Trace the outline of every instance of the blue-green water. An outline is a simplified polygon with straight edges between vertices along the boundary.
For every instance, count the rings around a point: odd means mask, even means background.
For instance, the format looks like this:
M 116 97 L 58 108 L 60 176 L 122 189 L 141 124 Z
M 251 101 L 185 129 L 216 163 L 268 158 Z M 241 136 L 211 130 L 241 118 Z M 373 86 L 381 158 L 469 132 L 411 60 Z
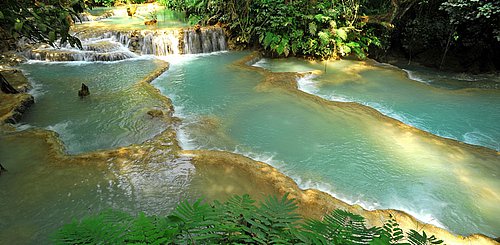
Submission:
M 45 138 L 26 132 L 19 134 L 4 134 L 0 131 L 0 158 L 2 165 L 9 170 L 0 176 L 0 244 L 49 244 L 49 239 L 54 232 L 63 225 L 87 215 L 91 215 L 110 208 L 127 211 L 135 214 L 142 212 L 159 215 L 167 215 L 179 201 L 189 197 L 188 190 L 195 169 L 188 159 L 174 157 L 168 148 L 143 147 L 136 151 L 119 151 L 111 156 L 99 153 L 94 155 L 75 157 L 55 157 Z M 173 142 L 162 142 L 165 144 Z
M 396 124 L 377 115 L 351 106 L 330 106 L 318 103 L 281 89 L 258 86 L 262 76 L 255 72 L 241 70 L 231 65 L 247 53 L 221 53 L 211 55 L 189 56 L 175 60 L 166 74 L 155 81 L 154 85 L 173 100 L 177 113 L 184 121 L 179 136 L 185 148 L 222 149 L 241 153 L 259 160 L 265 160 L 296 180 L 302 188 L 314 187 L 327 191 L 338 197 L 351 203 L 358 203 L 368 208 L 392 208 L 407 211 L 423 221 L 443 226 L 458 234 L 467 234 L 479 232 L 498 237 L 500 224 L 500 210 L 496 203 L 500 202 L 499 155 L 492 152 L 477 150 L 441 140 L 415 130 Z M 375 80 L 378 74 L 372 74 Z
M 498 127 L 500 120 L 500 90 L 488 90 L 476 88 L 464 88 L 464 81 L 451 78 L 446 79 L 438 73 L 433 74 L 428 72 L 425 78 L 429 84 L 422 83 L 407 78 L 405 73 L 398 69 L 378 64 L 373 65 L 363 62 L 346 60 L 327 63 L 326 72 L 318 76 L 307 76 L 299 80 L 299 88 L 305 91 L 333 101 L 352 101 L 375 108 L 384 114 L 397 119 L 405 123 L 443 137 L 455 139 L 471 144 L 484 146 L 499 151 L 500 147 L 500 131 Z M 324 71 L 324 64 L 316 64 L 296 59 L 286 60 L 274 60 L 266 59 L 256 64 L 274 71 L 302 71 L 319 70 Z M 485 82 L 477 81 L 477 83 L 486 84 Z
M 167 126 L 165 122 L 158 118 L 151 118 L 146 111 L 153 109 L 166 109 L 157 95 L 146 90 L 137 83 L 159 68 L 159 63 L 153 60 L 144 59 L 142 60 L 129 60 L 118 62 L 77 62 L 55 63 L 39 62 L 24 64 L 20 67 L 27 73 L 35 88 L 35 103 L 22 118 L 22 124 L 51 130 L 57 132 L 64 143 L 68 152 L 73 154 L 101 149 L 106 149 L 140 143 L 163 131 Z M 78 98 L 78 91 L 83 82 L 89 87 L 91 95 L 84 98 Z M 27 126 L 19 126 L 23 128 Z
M 149 8 L 143 7 L 144 8 L 139 8 L 137 14 L 132 17 L 127 16 L 126 8 L 95 8 L 89 12 L 97 16 L 107 11 L 114 10 L 115 15 L 108 18 L 97 21 L 90 22 L 86 22 L 79 24 L 83 27 L 104 28 L 117 30 L 118 29 L 138 30 L 145 29 L 172 28 L 177 28 L 188 27 L 189 25 L 183 13 L 161 8 L 154 10 L 153 8 Z M 151 19 L 153 15 L 156 15 L 157 20 L 157 24 L 153 25 L 145 25 L 144 22 Z

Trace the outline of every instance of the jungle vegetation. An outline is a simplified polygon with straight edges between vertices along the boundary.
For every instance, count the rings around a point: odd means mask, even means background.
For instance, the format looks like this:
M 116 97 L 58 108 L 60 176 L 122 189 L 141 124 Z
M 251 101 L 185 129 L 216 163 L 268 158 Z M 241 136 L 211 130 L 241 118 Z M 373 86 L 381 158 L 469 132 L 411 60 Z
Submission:
M 301 55 L 323 59 L 340 57 L 352 53 L 362 58 L 370 55 L 375 58 L 383 59 L 386 55 L 396 51 L 402 54 L 410 61 L 418 59 L 439 68 L 446 64 L 447 57 L 451 56 L 462 63 L 457 66 L 468 67 L 474 63 L 478 70 L 498 70 L 500 66 L 500 0 L 242 0 L 158 0 L 167 7 L 184 12 L 193 23 L 206 24 L 225 23 L 231 36 L 239 45 L 263 47 L 270 55 L 277 56 Z
M 500 0 L 157 0 L 157 2 L 171 9 L 184 12 L 192 24 L 209 25 L 219 24 L 225 27 L 234 45 L 238 47 L 261 47 L 268 55 L 276 57 L 302 56 L 320 59 L 339 58 L 353 53 L 361 58 L 369 56 L 383 60 L 389 55 L 402 55 L 410 62 L 414 60 L 439 68 L 448 66 L 476 71 L 500 70 Z M 117 1 L 121 3 L 143 3 L 143 0 L 5 0 L 0 2 L 0 29 L 3 46 L 13 46 L 12 41 L 24 36 L 36 42 L 46 42 L 52 45 L 69 42 L 71 45 L 80 46 L 79 40 L 70 34 L 71 16 L 75 17 L 86 8 L 94 6 L 112 6 Z
M 53 237 L 53 243 L 58 244 L 370 244 L 374 245 L 393 244 L 423 245 L 428 244 L 442 244 L 442 241 L 433 236 L 429 236 L 424 232 L 411 230 L 405 234 L 392 216 L 382 227 L 366 227 L 364 217 L 341 210 L 335 210 L 327 215 L 321 220 L 301 218 L 296 212 L 297 206 L 294 200 L 285 195 L 281 198 L 270 196 L 257 204 L 249 195 L 236 195 L 231 197 L 225 202 L 215 201 L 208 203 L 198 200 L 192 203 L 185 201 L 181 202 L 169 216 L 149 216 L 143 213 L 133 216 L 125 212 L 109 210 L 94 216 L 90 216 L 63 226 Z

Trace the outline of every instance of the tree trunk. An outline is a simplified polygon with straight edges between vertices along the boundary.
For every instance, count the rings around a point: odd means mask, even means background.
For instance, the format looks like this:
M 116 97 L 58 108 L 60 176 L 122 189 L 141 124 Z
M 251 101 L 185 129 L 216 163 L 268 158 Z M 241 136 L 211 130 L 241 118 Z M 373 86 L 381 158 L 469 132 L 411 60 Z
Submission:
M 446 45 L 445 50 L 443 54 L 439 68 L 441 70 L 445 62 L 445 60 L 447 53 L 448 53 L 452 38 L 453 35 L 455 31 L 455 25 L 450 31 L 450 32 Z
M 14 94 L 19 93 L 15 88 L 11 86 L 2 74 L 0 72 L 0 87 L 1 91 L 2 91 L 7 94 Z

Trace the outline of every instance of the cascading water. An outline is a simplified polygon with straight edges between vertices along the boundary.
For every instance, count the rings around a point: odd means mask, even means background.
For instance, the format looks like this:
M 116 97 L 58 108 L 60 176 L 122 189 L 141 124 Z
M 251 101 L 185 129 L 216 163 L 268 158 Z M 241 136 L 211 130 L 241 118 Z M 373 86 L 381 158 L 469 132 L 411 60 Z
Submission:
M 189 29 L 184 31 L 184 35 L 183 39 L 184 43 L 184 53 L 187 54 L 208 53 L 227 50 L 227 46 L 225 36 L 223 30 L 220 28 L 211 28 L 209 29 L 195 30 Z
M 227 44 L 224 32 L 221 28 L 209 28 L 196 31 L 191 29 L 187 29 L 180 31 L 182 29 L 172 29 L 157 31 L 144 30 L 142 31 L 113 31 L 107 32 L 101 35 L 100 38 L 110 38 L 115 41 L 120 43 L 137 53 L 144 55 L 152 54 L 159 56 L 164 56 L 174 54 L 186 54 L 209 53 L 227 50 Z M 182 52 L 181 49 L 181 45 L 180 38 L 182 38 L 183 43 Z
M 132 52 L 121 44 L 110 39 L 98 39 L 96 40 L 91 40 L 82 42 L 82 50 L 69 46 L 59 49 L 51 47 L 43 47 L 25 52 L 24 55 L 29 59 L 47 61 L 114 61 L 132 58 L 138 56 Z
M 187 30 L 177 29 L 130 31 L 109 31 L 97 34 L 90 34 L 90 37 L 81 38 L 83 49 L 81 50 L 69 46 L 59 49 L 47 46 L 43 46 L 36 49 L 26 51 L 24 54 L 28 59 L 47 61 L 114 61 L 132 58 L 137 56 L 137 54 L 162 56 L 184 54 L 208 53 L 227 50 L 227 45 L 224 31 L 219 27 L 198 30 L 186 29 Z
M 153 54 L 159 56 L 165 56 L 171 54 L 180 54 L 179 47 L 179 30 L 171 30 L 173 31 L 151 32 L 146 32 L 142 41 L 141 50 L 141 54 Z

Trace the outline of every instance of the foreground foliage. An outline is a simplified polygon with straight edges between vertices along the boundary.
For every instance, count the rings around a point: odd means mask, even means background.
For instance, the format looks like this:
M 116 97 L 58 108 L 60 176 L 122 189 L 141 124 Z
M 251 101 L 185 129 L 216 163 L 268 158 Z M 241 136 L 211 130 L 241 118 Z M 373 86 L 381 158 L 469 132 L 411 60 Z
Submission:
M 84 0 L 46 0 L 42 1 L 22 0 L 2 0 L 0 3 L 0 32 L 2 35 L 0 42 L 7 43 L 25 37 L 35 42 L 44 42 L 54 46 L 56 45 L 56 39 L 61 44 L 69 43 L 72 46 L 76 46 L 81 47 L 80 40 L 69 33 L 73 18 L 78 18 L 78 14 L 84 11 L 86 7 Z M 6 44 L 1 45 L 6 47 Z
M 185 201 L 179 204 L 170 216 L 165 217 L 149 216 L 142 213 L 134 217 L 124 212 L 110 210 L 63 226 L 53 237 L 53 241 L 57 244 L 194 244 L 374 244 L 409 244 L 413 245 L 428 244 L 439 244 L 443 242 L 433 236 L 429 237 L 425 233 L 412 230 L 405 234 L 393 218 L 387 221 L 383 227 L 366 227 L 364 217 L 341 210 L 336 210 L 325 216 L 323 220 L 303 219 L 296 212 L 297 206 L 294 200 L 289 200 L 286 195 L 280 199 L 275 196 L 268 197 L 257 205 L 255 200 L 247 195 L 240 196 L 235 195 L 223 203 L 216 201 L 209 204 L 199 200 L 193 203 Z

